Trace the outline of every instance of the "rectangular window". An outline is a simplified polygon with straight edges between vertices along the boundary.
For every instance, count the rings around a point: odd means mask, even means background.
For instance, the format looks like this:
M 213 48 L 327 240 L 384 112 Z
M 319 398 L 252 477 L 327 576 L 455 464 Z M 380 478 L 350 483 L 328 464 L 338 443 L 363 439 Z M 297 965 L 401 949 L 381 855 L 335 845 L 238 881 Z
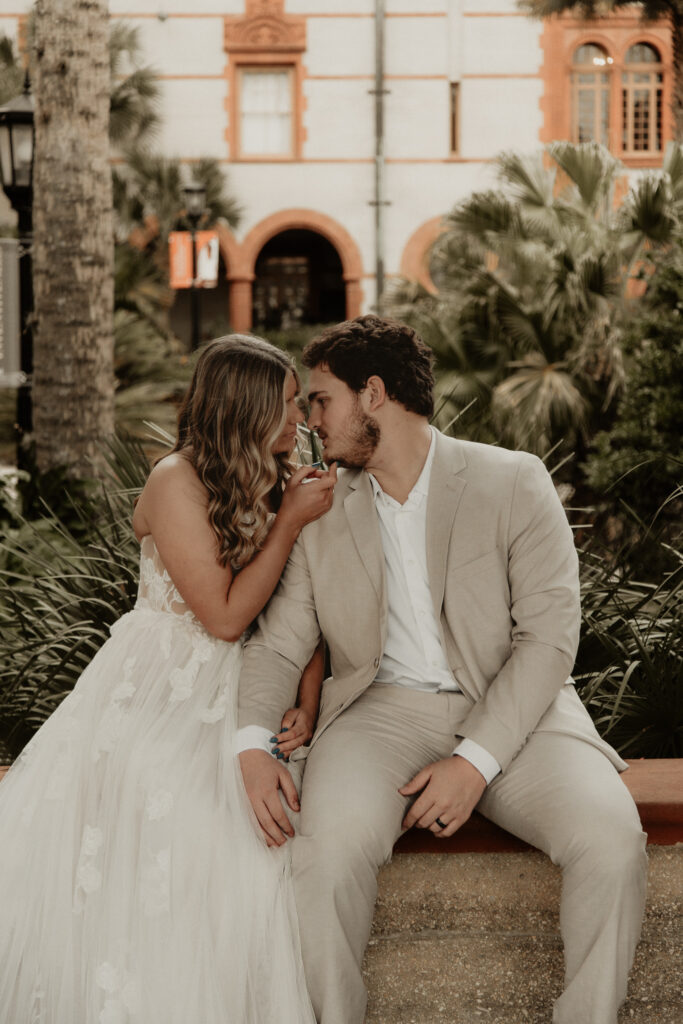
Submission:
M 456 82 L 450 82 L 450 152 L 454 155 L 458 155 L 460 151 L 460 140 L 459 136 L 460 132 L 460 83 Z
M 625 72 L 622 77 L 622 143 L 624 151 L 628 153 L 659 153 L 662 149 L 662 74 Z
M 239 148 L 241 157 L 294 157 L 294 69 L 290 67 L 241 68 L 239 76 Z

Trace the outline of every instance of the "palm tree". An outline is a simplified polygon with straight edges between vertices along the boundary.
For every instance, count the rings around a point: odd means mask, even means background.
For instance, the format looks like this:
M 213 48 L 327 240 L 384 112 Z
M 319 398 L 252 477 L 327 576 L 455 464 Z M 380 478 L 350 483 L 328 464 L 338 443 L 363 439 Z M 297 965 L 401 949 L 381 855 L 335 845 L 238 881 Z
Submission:
M 673 59 L 675 79 L 672 103 L 676 136 L 679 141 L 683 141 L 683 0 L 639 0 L 644 20 L 667 19 L 672 33 Z M 518 5 L 535 17 L 546 17 L 572 11 L 576 11 L 588 18 L 603 16 L 622 7 L 633 7 L 633 0 L 518 0 Z
M 157 130 L 160 122 L 158 111 L 160 92 L 156 74 L 153 69 L 142 64 L 143 53 L 139 38 L 139 29 L 121 21 L 111 22 L 109 42 L 111 82 L 109 134 L 111 142 L 118 147 L 145 146 L 150 142 Z
M 72 476 L 91 476 L 99 442 L 112 433 L 114 426 L 113 319 L 113 225 L 109 135 L 110 79 L 108 6 L 105 0 L 93 0 L 86 6 L 76 0 L 38 0 L 35 6 L 33 80 L 35 103 L 34 237 L 33 261 L 35 305 L 34 431 L 37 463 L 41 472 L 64 464 Z
M 452 388 L 448 406 L 452 414 L 475 394 L 484 409 L 485 428 L 507 443 L 544 453 L 559 442 L 580 449 L 588 435 L 603 425 L 623 381 L 621 326 L 631 304 L 627 285 L 640 264 L 644 249 L 668 244 L 679 228 L 683 211 L 683 155 L 676 145 L 667 151 L 662 172 L 641 177 L 618 209 L 614 209 L 614 187 L 624 168 L 603 148 L 592 142 L 578 146 L 562 142 L 530 157 L 508 152 L 498 158 L 499 188 L 471 195 L 445 218 L 446 230 L 436 242 L 431 255 L 432 274 L 440 289 L 436 296 L 402 282 L 390 293 L 391 311 L 416 326 L 435 349 L 442 395 Z

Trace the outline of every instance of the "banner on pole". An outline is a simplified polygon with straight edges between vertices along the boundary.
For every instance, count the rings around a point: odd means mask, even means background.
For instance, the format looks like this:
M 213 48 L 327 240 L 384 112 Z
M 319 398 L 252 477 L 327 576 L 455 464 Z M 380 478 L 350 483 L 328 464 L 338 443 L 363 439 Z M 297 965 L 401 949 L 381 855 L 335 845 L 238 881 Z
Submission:
M 169 238 L 170 286 L 174 289 L 192 288 L 192 272 L 193 266 L 191 233 L 187 231 L 170 232 Z M 219 261 L 219 246 L 217 233 L 213 231 L 198 231 L 195 236 L 196 243 L 197 275 L 194 285 L 199 288 L 212 288 L 217 286 Z

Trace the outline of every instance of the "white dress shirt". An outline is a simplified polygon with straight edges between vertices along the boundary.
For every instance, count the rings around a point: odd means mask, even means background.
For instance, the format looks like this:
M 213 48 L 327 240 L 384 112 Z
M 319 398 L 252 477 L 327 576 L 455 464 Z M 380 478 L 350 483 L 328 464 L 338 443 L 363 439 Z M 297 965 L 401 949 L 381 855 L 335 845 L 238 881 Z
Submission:
M 388 607 L 386 643 L 375 681 L 432 692 L 459 691 L 444 652 L 439 625 L 434 610 L 427 572 L 426 543 L 426 524 L 427 498 L 435 448 L 435 433 L 432 429 L 431 443 L 422 471 L 406 500 L 402 505 L 384 492 L 375 478 L 370 473 L 385 560 Z M 473 764 L 489 783 L 501 771 L 498 762 L 478 744 L 465 738 L 452 751 Z
M 386 643 L 375 681 L 433 692 L 460 690 L 448 665 L 442 644 L 439 626 L 433 607 L 427 572 L 426 547 L 426 521 L 427 497 L 435 447 L 435 433 L 433 429 L 431 443 L 424 466 L 418 479 L 405 502 L 401 505 L 383 491 L 375 478 L 370 473 L 385 560 L 388 610 Z M 488 783 L 501 771 L 500 766 L 490 753 L 473 741 L 463 738 L 453 751 L 474 765 Z M 252 725 L 237 731 L 237 748 L 239 752 L 253 747 L 272 752 L 269 731 L 259 726 Z

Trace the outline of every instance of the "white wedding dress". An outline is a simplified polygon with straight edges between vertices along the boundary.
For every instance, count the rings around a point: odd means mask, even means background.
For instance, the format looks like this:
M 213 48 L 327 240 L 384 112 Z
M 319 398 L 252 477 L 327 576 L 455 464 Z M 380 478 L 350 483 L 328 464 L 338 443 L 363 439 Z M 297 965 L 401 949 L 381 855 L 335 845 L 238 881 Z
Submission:
M 63 703 L 33 738 L 0 785 L 0 1021 L 4 1024 L 273 1024 L 315 1024 L 303 978 L 287 848 L 268 849 L 257 834 L 234 752 L 237 686 L 241 659 L 241 643 L 225 643 L 209 635 L 179 596 L 149 535 L 142 541 L 140 586 L 136 607 L 112 627 L 111 635 Z

